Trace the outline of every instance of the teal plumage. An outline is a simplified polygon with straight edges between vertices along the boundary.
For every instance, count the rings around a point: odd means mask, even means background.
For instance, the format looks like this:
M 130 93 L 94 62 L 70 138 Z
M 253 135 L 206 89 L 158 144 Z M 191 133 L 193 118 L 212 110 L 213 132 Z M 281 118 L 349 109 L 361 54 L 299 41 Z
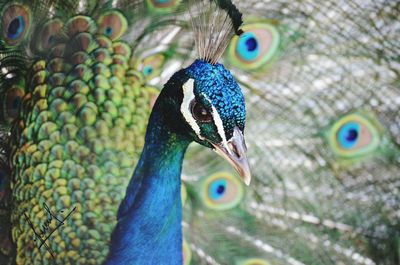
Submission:
M 249 187 L 244 186 L 229 165 L 207 149 L 194 144 L 189 146 L 184 161 L 182 177 L 184 263 L 196 264 L 399 264 L 399 146 L 400 142 L 399 111 L 398 23 L 399 7 L 397 1 L 329 1 L 319 2 L 278 0 L 274 1 L 234 1 L 244 18 L 244 38 L 233 37 L 221 60 L 243 89 L 247 104 L 246 141 L 253 179 Z M 157 92 L 176 71 L 191 64 L 194 58 L 194 43 L 185 7 L 176 9 L 172 4 L 186 1 L 150 1 L 18 1 L 27 4 L 31 13 L 31 29 L 19 43 L 6 42 L 2 30 L 0 50 L 1 67 L 0 76 L 0 105 L 1 146 L 0 181 L 0 264 L 9 264 L 5 257 L 14 256 L 15 244 L 25 245 L 33 239 L 29 228 L 9 217 L 13 211 L 16 218 L 27 207 L 40 206 L 39 201 L 27 206 L 21 202 L 32 199 L 27 191 L 45 189 L 47 184 L 55 194 L 48 203 L 68 210 L 63 192 L 72 197 L 71 206 L 81 199 L 83 209 L 56 234 L 51 243 L 59 260 L 66 264 L 98 264 L 108 253 L 100 239 L 109 236 L 116 222 L 117 211 L 143 144 L 144 133 L 151 105 Z M 9 155 L 22 148 L 20 135 L 36 118 L 28 115 L 32 108 L 29 93 L 40 95 L 37 82 L 42 60 L 49 64 L 49 49 L 37 44 L 40 29 L 52 15 L 48 11 L 50 5 L 63 24 L 79 13 L 93 19 L 93 25 L 99 25 L 101 16 L 114 8 L 127 19 L 126 32 L 114 41 L 106 27 L 98 27 L 89 33 L 97 37 L 99 28 L 107 38 L 96 38 L 96 43 L 113 45 L 100 55 L 111 54 L 113 62 L 105 67 L 94 68 L 97 58 L 94 53 L 86 52 L 85 65 L 107 77 L 100 84 L 109 84 L 112 77 L 120 78 L 124 88 L 110 94 L 106 85 L 97 91 L 98 108 L 95 133 L 86 142 L 65 129 L 77 144 L 70 144 L 65 154 L 51 144 L 52 155 L 63 154 L 61 159 L 67 162 L 57 183 L 40 166 L 32 175 L 26 162 Z M 18 264 L 41 264 L 51 261 L 45 249 L 38 251 L 35 245 L 19 252 Z M 90 95 L 93 87 L 88 83 L 87 102 L 81 96 L 67 103 L 68 111 L 80 108 L 82 103 L 95 102 Z M 29 216 L 38 224 L 47 217 L 40 207 L 36 207 Z M 75 118 L 64 116 L 69 128 L 84 128 L 77 113 Z M 11 225 L 20 227 L 28 233 L 27 238 L 10 232 Z M 44 185 L 31 185 L 30 175 L 46 180 Z M 123 75 L 113 67 L 118 60 L 126 71 Z M 62 30 L 59 41 L 67 43 L 70 37 Z M 125 45 L 115 46 L 116 42 L 128 44 L 130 52 L 121 54 Z M 50 94 L 46 94 L 48 105 L 57 106 Z M 25 189 L 15 189 L 16 180 L 21 180 Z M 28 149 L 35 162 L 40 154 Z M 3 13 L 10 1 L 0 1 Z M 98 205 L 112 205 L 108 208 L 99 210 Z M 44 115 L 39 115 L 36 123 L 42 123 Z M 88 168 L 87 163 L 93 163 L 90 157 L 99 159 Z M 46 75 L 45 82 L 49 88 L 53 88 Z M 63 62 L 63 72 L 68 73 L 67 64 Z M 86 157 L 86 146 L 92 155 Z M 39 133 L 39 128 L 32 128 L 32 132 Z M 39 147 L 46 153 L 43 142 Z M 128 83 L 133 89 L 126 89 Z

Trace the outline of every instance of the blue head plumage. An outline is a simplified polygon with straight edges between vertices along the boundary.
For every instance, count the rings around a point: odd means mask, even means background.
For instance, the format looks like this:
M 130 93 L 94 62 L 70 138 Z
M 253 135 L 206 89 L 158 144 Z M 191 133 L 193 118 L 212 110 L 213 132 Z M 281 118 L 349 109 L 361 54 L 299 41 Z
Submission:
M 193 140 L 203 145 L 214 149 L 218 153 L 234 165 L 239 172 L 244 181 L 248 184 L 250 180 L 250 174 L 246 157 L 246 147 L 243 135 L 244 131 L 246 114 L 245 102 L 244 97 L 238 84 L 229 71 L 221 64 L 212 64 L 202 60 L 196 60 L 193 64 L 175 74 L 166 85 L 166 90 L 173 100 L 166 100 L 166 102 L 175 102 L 169 106 L 176 110 L 171 127 L 175 127 L 175 131 L 180 131 L 184 134 L 189 134 L 191 140 Z M 176 115 L 182 118 L 180 122 L 176 122 Z
M 233 131 L 236 126 L 242 131 L 244 130 L 246 113 L 244 97 L 238 84 L 229 71 L 221 64 L 217 64 L 213 65 L 201 60 L 196 60 L 191 66 L 186 69 L 187 75 L 195 80 L 194 85 L 194 94 L 203 106 L 211 113 L 213 112 L 213 106 L 219 116 L 223 124 L 226 139 L 230 139 L 233 135 Z M 204 126 L 202 133 L 207 134 L 211 129 Z M 204 137 L 214 138 L 216 140 L 211 134 Z
M 246 111 L 244 97 L 238 84 L 229 71 L 221 64 L 211 64 L 204 60 L 196 60 L 192 65 L 174 74 L 166 84 L 155 105 L 158 114 L 165 116 L 165 126 L 171 131 L 190 141 L 195 141 L 202 145 L 213 149 L 222 156 L 234 165 L 246 183 L 250 182 L 250 174 L 246 157 L 246 147 L 243 134 L 244 134 Z
M 190 142 L 195 141 L 214 150 L 232 164 L 246 184 L 250 184 L 250 172 L 246 154 L 246 147 L 243 134 L 246 114 L 244 97 L 238 84 L 228 70 L 217 62 L 227 45 L 232 34 L 240 33 L 241 15 L 231 1 L 212 1 L 210 6 L 206 0 L 200 7 L 211 7 L 211 10 L 224 10 L 227 18 L 232 19 L 232 24 L 221 23 L 218 27 L 207 27 L 212 30 L 207 35 L 201 30 L 205 27 L 195 27 L 196 36 L 209 37 L 208 45 L 199 49 L 199 59 L 190 66 L 175 73 L 165 85 L 155 103 L 148 124 L 143 152 L 127 189 L 127 194 L 118 211 L 118 225 L 113 234 L 110 255 L 107 264 L 164 264 L 166 260 L 171 261 L 167 264 L 182 264 L 182 241 L 180 193 L 180 176 L 184 154 Z M 212 196 L 219 199 L 228 183 L 222 182 L 214 186 Z M 225 31 L 224 38 L 214 38 L 215 34 L 219 35 L 221 31 Z M 200 13 L 209 19 L 209 11 Z M 218 12 L 214 12 L 222 21 L 226 21 Z M 192 21 L 193 26 L 199 24 Z

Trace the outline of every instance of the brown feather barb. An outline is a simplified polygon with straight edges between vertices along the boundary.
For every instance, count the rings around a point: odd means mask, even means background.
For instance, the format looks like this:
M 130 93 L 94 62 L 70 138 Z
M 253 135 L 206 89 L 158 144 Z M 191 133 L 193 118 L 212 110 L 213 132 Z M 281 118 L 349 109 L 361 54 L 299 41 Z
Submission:
M 189 11 L 196 45 L 199 59 L 204 60 L 212 64 L 216 64 L 223 54 L 231 39 L 235 34 L 240 35 L 243 31 L 239 28 L 242 24 L 242 15 L 231 1 L 219 0 L 202 0 L 200 1 L 191 1 L 191 7 Z

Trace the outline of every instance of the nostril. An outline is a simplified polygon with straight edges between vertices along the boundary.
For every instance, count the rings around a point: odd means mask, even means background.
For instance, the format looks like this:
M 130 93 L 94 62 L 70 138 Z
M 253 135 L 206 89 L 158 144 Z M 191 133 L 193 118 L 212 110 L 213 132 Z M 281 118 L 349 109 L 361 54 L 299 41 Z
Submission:
M 238 158 L 242 157 L 241 156 L 239 151 L 238 150 L 236 145 L 232 142 L 228 142 L 229 148 L 235 153 Z

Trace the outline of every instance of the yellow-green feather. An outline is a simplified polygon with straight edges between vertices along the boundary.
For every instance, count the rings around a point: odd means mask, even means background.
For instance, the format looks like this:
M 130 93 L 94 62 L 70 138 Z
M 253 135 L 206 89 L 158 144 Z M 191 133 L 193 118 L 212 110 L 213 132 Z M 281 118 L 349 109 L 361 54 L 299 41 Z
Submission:
M 116 223 L 117 209 L 124 195 L 126 187 L 143 144 L 143 137 L 154 90 L 145 86 L 139 72 L 128 65 L 131 53 L 129 46 L 116 38 L 112 40 L 105 36 L 97 37 L 97 26 L 89 17 L 79 16 L 70 19 L 67 23 L 68 40 L 54 47 L 47 58 L 35 62 L 29 73 L 32 79 L 26 90 L 31 92 L 26 95 L 22 103 L 23 109 L 19 118 L 19 126 L 12 131 L 12 135 L 18 135 L 16 131 L 22 132 L 12 150 L 12 158 L 14 164 L 11 188 L 13 197 L 12 228 L 12 237 L 17 249 L 17 264 L 51 264 L 53 261 L 45 247 L 38 248 L 39 243 L 32 240 L 36 237 L 23 214 L 28 216 L 32 223 L 39 226 L 49 217 L 43 206 L 44 202 L 54 214 L 64 210 L 65 214 L 76 206 L 76 210 L 60 229 L 51 236 L 47 243 L 57 253 L 54 261 L 58 264 L 96 264 L 107 256 L 109 238 Z M 52 221 L 49 229 L 54 229 L 58 223 Z

